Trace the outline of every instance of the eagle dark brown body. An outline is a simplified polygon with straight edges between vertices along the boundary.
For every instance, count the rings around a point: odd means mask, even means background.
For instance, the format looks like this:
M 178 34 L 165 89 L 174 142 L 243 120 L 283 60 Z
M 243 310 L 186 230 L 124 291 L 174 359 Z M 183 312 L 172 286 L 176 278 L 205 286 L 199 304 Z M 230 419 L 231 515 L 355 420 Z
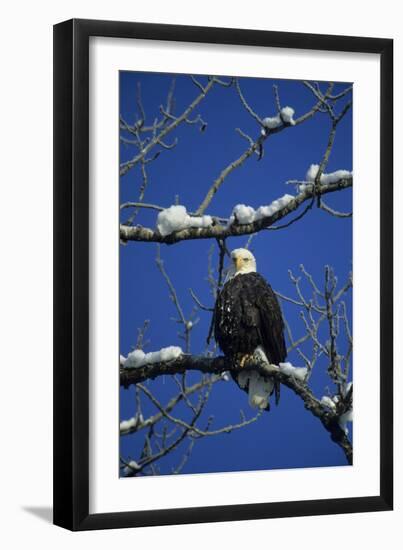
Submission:
M 246 274 L 239 274 L 228 281 L 224 286 L 217 299 L 215 309 L 215 322 L 214 327 L 216 340 L 226 356 L 233 357 L 239 354 L 252 354 L 258 346 L 262 347 L 270 363 L 277 365 L 285 360 L 287 354 L 284 336 L 284 324 L 280 307 L 277 299 L 271 287 L 260 274 L 253 272 Z

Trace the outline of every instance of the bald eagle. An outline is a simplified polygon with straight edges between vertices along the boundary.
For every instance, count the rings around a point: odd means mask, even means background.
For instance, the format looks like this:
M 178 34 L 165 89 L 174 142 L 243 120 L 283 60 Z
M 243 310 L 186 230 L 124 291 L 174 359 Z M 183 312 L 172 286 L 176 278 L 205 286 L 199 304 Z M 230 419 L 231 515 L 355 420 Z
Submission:
M 285 360 L 287 354 L 284 336 L 284 323 L 279 303 L 271 287 L 261 275 L 256 272 L 256 261 L 252 253 L 248 249 L 240 248 L 232 251 L 231 255 L 232 263 L 227 280 L 217 297 L 214 312 L 214 333 L 216 341 L 226 356 L 233 360 L 236 371 L 232 374 L 238 385 L 249 392 L 249 401 L 252 406 L 270 410 L 269 397 L 275 390 L 277 403 L 279 396 L 279 384 L 271 379 L 262 377 L 255 371 L 251 370 L 240 372 L 241 368 L 257 354 L 267 363 L 277 365 Z

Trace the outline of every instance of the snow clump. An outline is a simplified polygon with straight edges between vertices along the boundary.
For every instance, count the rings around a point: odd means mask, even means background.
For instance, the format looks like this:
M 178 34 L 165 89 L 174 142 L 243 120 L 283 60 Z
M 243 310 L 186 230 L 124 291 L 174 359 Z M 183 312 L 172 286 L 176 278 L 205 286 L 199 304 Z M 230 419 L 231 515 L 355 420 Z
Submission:
M 340 416 L 338 421 L 340 428 L 344 431 L 346 435 L 350 432 L 349 431 L 347 427 L 347 422 L 352 422 L 353 420 L 353 411 L 354 410 L 350 409 L 344 413 Z
M 352 172 L 345 170 L 338 170 L 329 174 L 323 173 L 320 178 L 320 183 L 325 184 L 332 184 L 337 182 L 341 179 L 344 179 L 352 177 Z M 311 165 L 306 174 L 306 181 L 312 183 L 314 182 L 319 169 L 319 164 L 311 164 Z
M 170 346 L 157 351 L 146 353 L 143 351 L 137 349 L 129 353 L 123 364 L 124 368 L 136 368 L 144 366 L 142 365 L 171 361 L 176 359 L 183 354 L 182 348 L 175 346 Z
M 306 378 L 308 371 L 309 370 L 305 367 L 294 367 L 291 363 L 288 362 L 284 363 L 279 363 L 279 365 L 280 371 L 288 376 L 291 376 L 300 381 L 304 382 Z
M 126 476 L 130 475 L 134 473 L 139 470 L 140 470 L 140 467 L 136 461 L 132 460 L 131 461 L 127 463 L 129 464 L 123 469 L 123 474 Z
M 127 420 L 124 420 L 120 422 L 120 433 L 123 433 L 128 431 L 138 425 L 144 422 L 144 418 L 142 414 L 133 417 Z
M 328 396 L 323 396 L 320 401 L 323 406 L 325 406 L 333 411 L 337 410 L 336 409 L 336 404 L 332 398 Z
M 234 207 L 229 220 L 229 226 L 235 222 L 241 225 L 252 223 L 266 217 L 270 217 L 289 204 L 295 197 L 292 195 L 286 194 L 275 200 L 271 204 L 264 206 L 260 206 L 256 211 L 253 207 L 242 204 L 239 204 Z
M 274 129 L 284 124 L 295 125 L 295 120 L 292 118 L 295 112 L 292 107 L 286 106 L 279 111 L 281 112 L 274 117 L 267 117 L 262 120 L 264 126 L 263 133 L 265 133 L 265 129 Z
M 159 212 L 157 219 L 157 228 L 160 234 L 164 237 L 174 232 L 189 228 L 203 228 L 211 226 L 213 222 L 212 217 L 207 215 L 199 216 L 192 216 L 188 214 L 185 206 L 181 205 L 172 205 L 172 206 Z

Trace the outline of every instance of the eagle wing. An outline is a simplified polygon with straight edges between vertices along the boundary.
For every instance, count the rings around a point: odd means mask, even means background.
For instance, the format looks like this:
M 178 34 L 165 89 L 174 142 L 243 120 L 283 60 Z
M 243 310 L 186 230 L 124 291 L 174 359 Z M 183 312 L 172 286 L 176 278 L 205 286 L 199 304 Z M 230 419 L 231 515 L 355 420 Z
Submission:
M 259 313 L 259 321 L 258 325 L 262 344 L 269 361 L 276 365 L 284 361 L 287 355 L 286 346 L 284 336 L 284 323 L 281 309 L 277 297 L 269 284 L 261 276 L 257 274 L 256 290 L 255 297 L 256 297 L 255 306 Z
M 278 364 L 285 361 L 287 354 L 286 346 L 284 336 L 284 322 L 281 309 L 277 298 L 271 287 L 264 278 L 256 273 L 256 281 L 255 304 L 254 315 L 259 317 L 256 324 L 260 339 L 267 358 L 271 364 L 280 365 Z M 280 382 L 274 381 L 275 402 L 278 404 L 280 399 Z M 268 403 L 268 409 L 271 407 Z

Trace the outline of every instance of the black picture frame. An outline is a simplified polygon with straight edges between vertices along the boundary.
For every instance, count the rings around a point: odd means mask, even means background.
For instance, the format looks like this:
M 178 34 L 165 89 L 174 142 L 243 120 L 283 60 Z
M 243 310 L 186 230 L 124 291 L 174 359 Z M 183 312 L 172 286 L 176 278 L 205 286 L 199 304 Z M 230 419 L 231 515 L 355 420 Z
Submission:
M 83 530 L 223 521 L 390 510 L 393 506 L 393 187 L 393 43 L 392 39 L 320 35 L 264 31 L 73 19 L 54 26 L 54 523 L 70 530 Z M 232 505 L 94 514 L 89 512 L 89 217 L 89 41 L 92 36 L 289 48 L 381 54 L 381 122 L 380 126 L 381 158 L 380 180 L 381 184 L 381 302 L 380 325 L 381 356 L 380 401 L 380 493 L 374 496 L 320 500 Z

